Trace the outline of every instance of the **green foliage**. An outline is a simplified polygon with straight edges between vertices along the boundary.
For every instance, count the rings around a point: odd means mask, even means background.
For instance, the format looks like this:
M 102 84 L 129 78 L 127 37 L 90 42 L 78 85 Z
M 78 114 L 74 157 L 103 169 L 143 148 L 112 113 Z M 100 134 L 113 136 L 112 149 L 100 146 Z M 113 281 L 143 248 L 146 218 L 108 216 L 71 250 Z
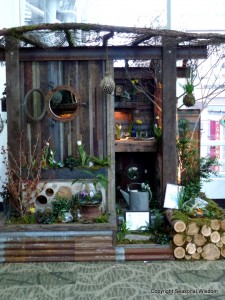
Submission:
M 81 166 L 81 162 L 80 159 L 76 158 L 72 156 L 68 156 L 64 161 L 64 166 L 70 168 L 68 169 L 73 170 L 74 168 L 79 166 L 80 164 Z
M 157 210 L 155 210 L 151 212 L 154 213 L 155 217 L 153 224 L 149 224 L 148 228 L 147 229 L 149 232 L 151 236 L 151 239 L 157 244 L 167 244 L 170 242 L 170 238 L 168 234 L 165 232 L 167 231 L 165 219 L 164 215 L 161 211 Z
M 36 215 L 37 222 L 41 224 L 51 224 L 56 222 L 56 218 L 54 214 L 50 212 L 45 212 L 45 211 L 43 212 L 37 212 Z
M 54 216 L 57 217 L 58 217 L 59 212 L 64 209 L 66 210 L 70 210 L 72 205 L 72 202 L 69 200 L 63 197 L 57 197 L 56 196 L 55 201 L 52 201 L 53 213 Z
M 181 220 L 187 224 L 194 221 L 197 225 L 201 226 L 205 224 L 209 225 L 211 220 L 214 219 L 222 220 L 225 216 L 225 210 L 221 208 L 218 204 L 211 200 L 207 198 L 202 194 L 200 194 L 201 198 L 208 202 L 208 203 L 204 209 L 204 218 L 198 217 L 191 211 L 189 212 L 182 210 L 173 210 L 172 220 Z
M 178 195 L 178 208 L 181 209 L 184 203 L 184 191 L 183 190 L 179 192 Z
M 73 198 L 68 200 L 67 198 L 63 197 L 56 196 L 54 201 L 52 201 L 52 206 L 53 208 L 52 213 L 55 218 L 57 218 L 61 210 L 75 211 L 78 207 L 78 198 L 76 194 L 75 196 L 71 197 Z
M 101 215 L 94 219 L 94 222 L 97 223 L 107 223 L 108 221 L 108 214 L 105 213 Z
M 107 186 L 109 182 L 107 178 L 104 174 L 97 174 L 95 177 L 95 173 L 89 170 L 84 170 L 83 172 L 89 175 L 94 178 L 88 179 L 75 179 L 72 181 L 72 185 L 73 184 L 77 182 L 80 182 L 84 184 L 88 187 L 88 185 L 91 181 L 96 189 L 100 186 L 97 185 L 101 185 L 103 188 L 107 188 Z
M 123 220 L 123 221 L 118 232 L 117 233 L 117 242 L 120 243 L 123 241 L 126 235 L 127 234 L 129 233 L 129 229 L 127 228 L 127 224 L 125 220 Z
M 41 165 L 42 169 L 46 169 L 51 168 L 55 169 L 57 168 L 61 168 L 65 165 L 61 162 L 57 162 L 55 159 L 55 153 L 50 147 L 49 143 L 47 142 L 43 148 L 42 150 L 41 159 Z M 32 162 L 33 166 L 38 166 L 38 160 L 35 158 L 34 157 Z
M 190 79 L 188 78 L 186 78 L 186 84 L 185 84 L 182 86 L 184 90 L 184 92 L 188 94 L 192 94 L 192 93 L 194 90 L 194 81 L 197 75 L 194 69 L 193 70 L 193 65 L 190 71 Z
M 20 216 L 16 216 L 10 217 L 10 219 L 6 222 L 9 224 L 33 224 L 37 223 L 37 218 L 36 214 L 31 213 L 27 213 L 27 214 L 21 217 Z
M 156 140 L 156 141 L 160 143 L 162 140 L 162 128 L 158 126 L 154 125 L 153 128 L 153 135 Z
M 88 161 L 88 156 L 85 150 L 84 145 L 80 142 L 82 141 L 78 141 L 77 143 L 78 145 L 78 149 L 79 155 L 81 162 L 81 166 L 83 166 L 87 165 Z
M 217 159 L 213 157 L 204 157 L 200 158 L 198 149 L 195 141 L 190 136 L 190 132 L 189 123 L 187 119 L 182 119 L 178 121 L 179 135 L 179 139 L 177 142 L 179 164 L 181 171 L 181 185 L 184 186 L 183 201 L 184 203 L 190 199 L 198 196 L 201 190 L 203 180 L 204 181 L 210 181 L 210 177 L 217 174 L 211 167 L 219 164 L 218 163 Z M 179 200 L 182 201 L 182 199 Z
M 93 163 L 95 164 L 102 167 L 110 167 L 111 162 L 110 157 L 111 156 L 108 156 L 102 159 L 99 158 L 94 156 L 90 156 L 89 159 L 89 161 L 95 162 Z
M 191 94 L 194 90 L 194 86 L 192 82 L 190 82 L 187 78 L 187 81 L 185 85 L 183 87 L 184 91 L 188 94 Z

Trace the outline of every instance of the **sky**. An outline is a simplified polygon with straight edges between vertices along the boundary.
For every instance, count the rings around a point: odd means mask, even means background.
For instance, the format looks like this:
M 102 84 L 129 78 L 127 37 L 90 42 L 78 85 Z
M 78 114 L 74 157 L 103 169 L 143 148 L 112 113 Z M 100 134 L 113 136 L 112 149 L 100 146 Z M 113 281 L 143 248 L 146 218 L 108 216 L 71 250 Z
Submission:
M 155 28 L 165 28 L 167 25 L 167 5 L 170 4 L 171 10 L 171 28 L 184 31 L 188 29 L 193 30 L 225 30 L 225 0 L 147 0 L 140 0 L 136 1 L 126 0 L 87 0 L 87 5 L 85 9 L 86 17 L 90 23 L 96 23 L 109 25 L 149 27 L 153 26 Z

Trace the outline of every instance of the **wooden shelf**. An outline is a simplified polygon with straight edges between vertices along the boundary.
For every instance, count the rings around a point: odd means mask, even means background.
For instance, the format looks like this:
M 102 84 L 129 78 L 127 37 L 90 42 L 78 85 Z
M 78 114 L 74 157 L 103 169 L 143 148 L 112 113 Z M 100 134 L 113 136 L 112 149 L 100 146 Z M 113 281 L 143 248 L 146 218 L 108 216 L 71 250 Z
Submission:
M 115 102 L 114 106 L 116 110 L 117 109 L 145 109 L 143 110 L 147 109 L 150 109 L 150 104 L 146 102 L 140 102 L 134 101 L 136 102 L 128 101 L 126 102 Z
M 157 150 L 157 145 L 155 139 L 151 140 L 145 140 L 137 139 L 131 140 L 133 139 L 128 140 L 124 139 L 120 139 L 122 140 L 115 140 L 115 152 L 156 152 Z

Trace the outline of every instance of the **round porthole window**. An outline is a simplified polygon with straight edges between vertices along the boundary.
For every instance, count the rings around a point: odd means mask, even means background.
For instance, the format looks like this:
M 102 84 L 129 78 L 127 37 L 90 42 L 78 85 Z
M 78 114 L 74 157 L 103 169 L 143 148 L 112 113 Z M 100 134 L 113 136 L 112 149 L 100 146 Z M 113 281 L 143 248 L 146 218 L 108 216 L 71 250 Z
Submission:
M 55 89 L 51 91 L 48 93 L 46 98 L 47 102 L 47 111 L 49 116 L 54 119 L 61 122 L 67 122 L 73 120 L 76 116 L 78 112 L 79 104 L 77 93 L 69 86 L 60 86 Z

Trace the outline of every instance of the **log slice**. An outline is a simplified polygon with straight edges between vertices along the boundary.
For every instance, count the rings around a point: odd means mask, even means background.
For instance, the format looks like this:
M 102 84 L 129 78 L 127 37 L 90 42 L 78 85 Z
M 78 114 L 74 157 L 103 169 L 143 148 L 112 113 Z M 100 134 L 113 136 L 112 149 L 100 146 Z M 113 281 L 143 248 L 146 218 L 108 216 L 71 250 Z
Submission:
M 221 221 L 216 219 L 212 219 L 214 220 L 211 220 L 211 224 L 210 226 L 213 230 L 217 230 L 216 231 L 220 229 L 221 225 Z
M 221 237 L 220 238 L 220 233 L 217 231 L 213 231 L 210 236 L 210 238 L 211 242 L 216 244 L 217 243 L 220 241 Z
M 194 235 L 193 240 L 193 241 L 196 245 L 197 246 L 203 246 L 207 241 L 206 237 L 200 233 L 198 233 Z
M 211 227 L 205 224 L 204 224 L 201 229 L 202 236 L 203 235 L 206 237 L 210 236 L 212 232 L 212 231 Z
M 174 254 L 175 258 L 181 259 L 185 257 L 185 249 L 182 247 L 176 247 L 174 250 Z
M 183 246 L 185 244 L 186 240 L 183 234 L 179 233 L 175 234 L 173 237 L 173 241 L 176 246 Z
M 198 233 L 200 228 L 199 227 L 196 223 L 197 222 L 192 222 L 188 224 L 186 232 L 188 235 L 194 235 Z
M 193 254 L 196 252 L 196 245 L 193 243 L 188 243 L 186 247 L 186 249 L 187 253 L 192 255 Z
M 203 245 L 203 250 L 201 254 L 202 258 L 204 258 L 206 260 L 216 260 L 220 258 L 220 252 L 221 252 L 215 244 L 211 243 L 207 243 L 204 247 Z

